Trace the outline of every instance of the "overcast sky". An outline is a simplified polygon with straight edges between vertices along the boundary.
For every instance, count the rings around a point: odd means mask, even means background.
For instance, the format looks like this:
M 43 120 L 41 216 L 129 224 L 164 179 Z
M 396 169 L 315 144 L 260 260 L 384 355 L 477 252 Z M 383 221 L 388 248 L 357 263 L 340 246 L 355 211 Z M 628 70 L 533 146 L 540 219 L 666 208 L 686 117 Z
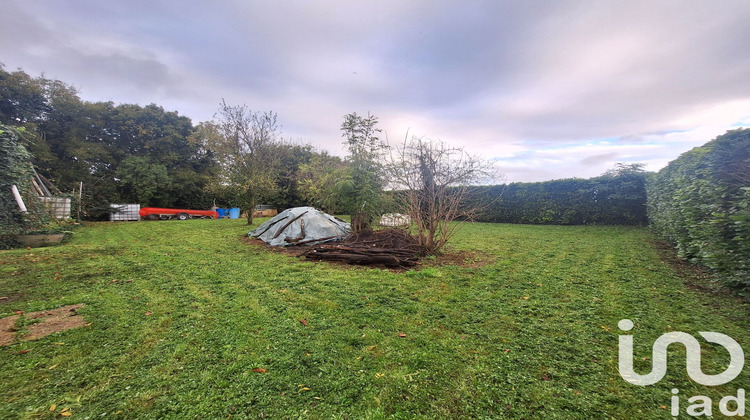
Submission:
M 33 76 L 43 75 L 75 86 L 84 100 L 158 105 L 191 118 L 195 124 L 212 119 L 222 99 L 260 111 L 272 110 L 278 114 L 284 137 L 343 156 L 340 126 L 346 113 L 375 114 L 392 144 L 402 140 L 406 134 L 438 139 L 496 161 L 509 182 L 597 176 L 618 163 L 646 163 L 649 170 L 658 170 L 682 153 L 734 128 L 750 125 L 750 0 L 495 1 L 323 0 L 158 1 L 1 0 L 3 20 L 0 26 L 0 59 L 8 72 L 20 68 Z

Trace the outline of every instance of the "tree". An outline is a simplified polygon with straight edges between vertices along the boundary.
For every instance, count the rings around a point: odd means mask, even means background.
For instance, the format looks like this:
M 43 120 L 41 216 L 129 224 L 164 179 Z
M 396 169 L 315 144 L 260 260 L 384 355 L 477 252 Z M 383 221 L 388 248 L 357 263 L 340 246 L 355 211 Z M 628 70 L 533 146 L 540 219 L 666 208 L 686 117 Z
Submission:
M 165 168 L 171 183 L 159 182 L 157 190 L 146 195 L 166 207 L 209 207 L 211 202 L 205 200 L 203 190 L 213 174 L 214 166 L 213 156 L 193 137 L 194 128 L 190 119 L 153 104 L 145 106 L 128 104 L 116 105 L 111 102 L 86 102 L 81 100 L 76 89 L 62 82 L 41 77 L 34 78 L 19 70 L 8 74 L 0 64 L 0 123 L 26 128 L 22 144 L 33 154 L 33 162 L 38 172 L 63 191 L 69 191 L 84 182 L 84 215 L 88 218 L 103 218 L 109 214 L 109 203 L 121 203 L 126 199 L 134 199 L 135 190 L 118 181 L 125 173 L 132 172 L 135 167 L 118 168 L 131 157 L 145 159 L 149 164 Z M 133 180 L 132 186 L 136 186 L 138 181 Z
M 427 254 L 437 254 L 453 235 L 463 220 L 471 220 L 477 209 L 465 207 L 468 186 L 491 179 L 495 174 L 491 164 L 477 157 L 467 154 L 463 149 L 448 146 L 444 142 L 411 136 L 397 149 L 396 153 L 391 155 L 389 169 L 396 197 L 402 211 L 410 216 L 416 230 L 416 237 Z
M 322 153 L 313 155 L 309 163 L 300 165 L 298 175 L 298 186 L 299 192 L 303 200 L 310 205 L 317 207 L 330 214 L 340 214 L 342 208 L 338 199 L 339 193 L 337 187 L 342 179 L 348 175 L 349 167 L 338 156 L 331 156 L 324 152 Z
M 34 79 L 20 69 L 14 72 L 6 72 L 2 63 L 0 63 L 0 123 L 10 125 L 21 125 L 38 119 L 45 112 L 46 108 L 45 93 L 43 84 L 40 79 Z
M 307 144 L 296 144 L 284 142 L 279 145 L 278 150 L 279 157 L 277 160 L 278 165 L 276 182 L 278 189 L 275 199 L 266 203 L 281 208 L 299 207 L 306 204 L 306 200 L 302 196 L 302 191 L 300 183 L 302 179 L 300 175 L 301 168 L 307 165 L 319 155 L 311 145 Z
M 123 160 L 117 169 L 116 174 L 121 192 L 121 197 L 126 201 L 139 203 L 159 207 L 167 206 L 165 197 L 158 198 L 158 191 L 164 192 L 170 185 L 171 181 L 166 168 L 163 164 L 153 164 L 147 157 L 129 156 Z
M 352 224 L 355 231 L 370 223 L 373 217 L 380 212 L 383 201 L 383 191 L 385 184 L 384 168 L 383 161 L 387 146 L 377 135 L 383 130 L 376 128 L 378 118 L 368 113 L 367 117 L 363 117 L 355 113 L 344 115 L 344 121 L 341 126 L 342 136 L 346 138 L 346 142 L 349 152 L 347 159 L 350 170 L 338 183 L 337 187 L 339 200 L 343 208 L 349 211 L 352 216 Z
M 245 105 L 228 105 L 223 99 L 219 111 L 211 128 L 205 128 L 212 135 L 209 139 L 211 149 L 217 158 L 220 169 L 220 181 L 224 187 L 235 191 L 237 197 L 242 199 L 241 207 L 246 211 L 248 224 L 253 222 L 253 209 L 264 200 L 270 200 L 278 192 L 277 175 L 280 147 L 279 134 L 280 128 L 277 122 L 277 114 L 271 111 L 265 112 L 253 112 Z

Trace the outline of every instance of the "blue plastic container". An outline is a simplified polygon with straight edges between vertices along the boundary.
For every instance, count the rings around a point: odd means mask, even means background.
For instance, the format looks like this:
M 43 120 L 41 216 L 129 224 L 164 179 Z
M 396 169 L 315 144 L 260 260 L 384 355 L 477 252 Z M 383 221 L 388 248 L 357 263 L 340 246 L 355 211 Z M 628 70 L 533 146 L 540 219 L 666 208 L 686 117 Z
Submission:
M 229 211 L 229 218 L 232 219 L 238 219 L 240 216 L 240 208 L 230 208 Z
M 222 208 L 218 208 L 215 210 L 218 214 L 218 218 L 222 218 L 226 217 L 227 209 Z

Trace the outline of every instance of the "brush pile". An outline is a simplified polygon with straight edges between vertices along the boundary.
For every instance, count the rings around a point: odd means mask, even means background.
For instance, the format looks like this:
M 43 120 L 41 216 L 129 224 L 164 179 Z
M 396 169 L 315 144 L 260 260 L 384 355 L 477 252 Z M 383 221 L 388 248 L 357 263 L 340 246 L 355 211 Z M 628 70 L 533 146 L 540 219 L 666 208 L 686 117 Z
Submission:
M 402 229 L 387 229 L 376 231 L 366 231 L 346 238 L 333 244 L 321 244 L 312 246 L 301 255 L 308 259 L 345 262 L 350 264 L 367 265 L 381 265 L 391 268 L 402 268 L 411 267 L 419 263 L 419 257 L 423 255 L 423 250 L 415 238 Z

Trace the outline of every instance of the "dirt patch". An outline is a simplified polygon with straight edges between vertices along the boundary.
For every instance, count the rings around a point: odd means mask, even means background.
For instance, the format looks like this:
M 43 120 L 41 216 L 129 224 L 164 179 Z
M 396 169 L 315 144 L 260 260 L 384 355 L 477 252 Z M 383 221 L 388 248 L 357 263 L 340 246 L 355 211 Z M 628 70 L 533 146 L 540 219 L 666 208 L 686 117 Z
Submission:
M 19 316 L 17 315 L 12 316 L 0 319 L 0 346 L 3 346 L 11 344 L 15 342 L 17 333 L 15 326 Z
M 334 242 L 329 244 L 348 246 L 354 244 L 355 246 L 365 244 L 370 247 L 377 249 L 408 249 L 419 255 L 412 238 L 405 238 L 402 230 L 395 229 L 395 234 L 389 229 L 363 233 L 358 236 L 353 236 L 343 241 Z M 412 266 L 437 267 L 451 265 L 466 268 L 481 268 L 496 261 L 494 257 L 480 251 L 453 251 L 449 250 L 436 257 L 420 258 Z M 316 259 L 308 254 L 315 246 L 300 246 L 278 247 L 270 246 L 261 240 L 243 235 L 241 241 L 251 246 L 296 257 L 307 257 L 308 261 L 324 262 L 343 267 L 356 267 L 356 265 L 346 261 Z M 396 272 L 408 271 L 408 267 L 390 265 L 370 262 L 366 265 Z
M 480 251 L 448 251 L 431 260 L 424 261 L 424 266 L 446 266 L 451 265 L 463 268 L 480 268 L 495 262 L 495 257 Z
M 52 310 L 40 311 L 29 313 L 23 313 L 0 319 L 0 346 L 10 345 L 18 342 L 35 340 L 54 333 L 84 326 L 87 325 L 83 317 L 77 314 L 78 309 L 82 308 L 84 304 L 75 304 L 66 306 Z
M 730 297 L 742 303 L 750 304 L 750 297 L 737 295 L 737 292 L 732 290 L 716 280 L 715 276 L 707 269 L 680 258 L 677 254 L 675 248 L 666 241 L 651 241 L 651 245 L 656 249 L 662 261 L 667 264 L 685 280 L 685 285 L 691 289 L 703 293 L 707 293 L 712 295 Z M 715 306 L 720 306 L 720 303 L 716 303 Z

